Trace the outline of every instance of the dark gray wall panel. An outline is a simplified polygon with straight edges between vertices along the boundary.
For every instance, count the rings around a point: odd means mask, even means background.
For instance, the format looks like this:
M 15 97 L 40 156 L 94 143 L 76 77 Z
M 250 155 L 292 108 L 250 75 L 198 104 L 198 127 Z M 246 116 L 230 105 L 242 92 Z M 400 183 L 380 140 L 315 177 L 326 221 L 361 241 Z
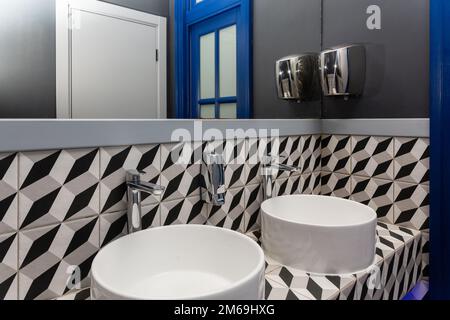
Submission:
M 429 11 L 428 0 L 323 0 L 323 48 L 349 43 L 365 43 L 367 50 L 367 74 L 365 92 L 361 98 L 353 98 L 348 101 L 332 98 L 324 98 L 323 105 L 323 118 L 419 118 L 428 117 L 428 21 Z M 382 30 L 371 31 L 367 29 L 366 24 L 367 15 L 366 10 L 369 5 L 379 5 L 382 10 Z
M 169 0 L 100 0 L 106 2 L 133 9 L 161 16 L 168 17 L 169 13 Z
M 56 118 L 56 110 L 55 23 L 55 0 L 0 0 L 0 118 Z M 168 0 L 108 0 L 107 2 L 166 17 L 169 15 L 169 5 Z
M 54 0 L 0 0 L 0 118 L 52 118 L 56 116 L 55 41 L 55 21 Z
M 322 115 L 320 101 L 300 103 L 284 101 L 277 98 L 275 83 L 275 61 L 282 57 L 292 54 L 307 52 L 320 52 L 321 46 L 321 0 L 253 0 L 254 9 L 253 42 L 254 53 L 253 58 L 254 69 L 253 76 L 254 87 L 253 92 L 253 109 L 255 118 L 318 118 Z

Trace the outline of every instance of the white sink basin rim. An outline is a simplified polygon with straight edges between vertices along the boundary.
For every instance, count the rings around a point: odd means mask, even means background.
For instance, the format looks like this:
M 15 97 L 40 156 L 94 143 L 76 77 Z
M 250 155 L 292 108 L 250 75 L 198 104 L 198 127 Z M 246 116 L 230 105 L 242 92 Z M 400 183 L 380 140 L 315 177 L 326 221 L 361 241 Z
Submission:
M 93 299 L 172 300 L 195 300 L 199 299 L 216 300 L 235 300 L 251 299 L 256 300 L 264 298 L 264 253 L 258 244 L 245 235 L 223 228 L 198 225 L 179 225 L 149 229 L 126 236 L 109 244 L 98 253 L 92 264 L 91 293 Z

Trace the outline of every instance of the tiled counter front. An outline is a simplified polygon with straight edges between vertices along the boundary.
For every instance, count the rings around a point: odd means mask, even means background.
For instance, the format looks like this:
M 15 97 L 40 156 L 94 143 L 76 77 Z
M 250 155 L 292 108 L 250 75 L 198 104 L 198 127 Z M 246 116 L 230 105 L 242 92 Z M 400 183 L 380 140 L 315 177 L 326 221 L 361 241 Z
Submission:
M 266 257 L 266 299 L 273 300 L 394 300 L 403 298 L 414 286 L 421 277 L 421 264 L 422 258 L 421 233 L 411 229 L 387 224 L 379 223 L 377 228 L 378 240 L 376 246 L 376 256 L 374 265 L 368 269 L 354 274 L 340 275 L 320 275 L 312 274 L 286 266 L 284 266 Z
M 78 270 L 81 278 L 79 287 L 89 286 L 89 271 L 93 259 L 100 248 L 126 233 L 126 187 L 124 183 L 126 169 L 135 169 L 147 171 L 146 180 L 166 186 L 167 190 L 162 197 L 148 196 L 143 203 L 143 223 L 145 227 L 186 223 L 209 224 L 244 232 L 259 230 L 259 208 L 262 200 L 258 160 L 262 154 L 271 153 L 280 155 L 284 163 L 302 167 L 301 171 L 292 174 L 278 173 L 275 183 L 276 195 L 300 193 L 307 194 L 326 194 L 352 198 L 375 207 L 383 221 L 427 231 L 428 203 L 427 158 L 422 150 L 428 141 L 420 139 L 403 140 L 391 138 L 392 153 L 386 152 L 394 170 L 393 177 L 388 177 L 371 172 L 373 163 L 378 163 L 385 155 L 378 156 L 384 144 L 374 149 L 371 143 L 364 144 L 363 152 L 357 148 L 356 137 L 343 138 L 339 136 L 306 135 L 308 136 L 283 137 L 278 140 L 253 139 L 187 144 L 180 143 L 69 150 L 61 150 L 0 154 L 0 299 L 51 299 L 69 293 L 68 283 L 76 282 Z M 219 208 L 203 203 L 199 197 L 201 155 L 205 151 L 227 150 L 226 181 L 228 189 L 225 206 Z M 358 154 L 369 159 L 361 174 L 352 166 Z M 173 163 L 179 154 L 189 154 L 192 160 L 185 164 Z M 370 183 L 359 184 L 354 181 L 363 178 Z M 385 190 L 381 181 L 391 186 Z M 373 201 L 364 199 L 373 194 Z M 370 141 L 379 139 L 370 137 Z

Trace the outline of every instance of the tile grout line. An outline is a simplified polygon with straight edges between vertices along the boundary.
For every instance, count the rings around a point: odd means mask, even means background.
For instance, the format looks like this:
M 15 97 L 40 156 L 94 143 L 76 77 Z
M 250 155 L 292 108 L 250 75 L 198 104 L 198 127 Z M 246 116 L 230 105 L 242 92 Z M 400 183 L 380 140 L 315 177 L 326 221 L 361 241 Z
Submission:
M 99 178 L 98 184 L 99 188 L 98 197 L 98 247 L 100 251 L 101 243 L 101 185 L 102 167 L 101 163 L 102 159 L 102 149 L 100 146 L 98 149 L 98 180 Z
M 18 300 L 20 296 L 20 283 L 19 268 L 20 260 L 19 256 L 20 250 L 20 242 L 19 227 L 20 218 L 19 220 L 20 204 L 19 198 L 20 192 L 19 193 L 20 183 L 20 159 L 21 153 L 19 152 L 16 157 L 17 163 L 17 200 L 16 198 L 17 204 L 16 218 L 17 224 L 16 229 L 17 235 L 17 251 L 16 255 L 17 263 L 16 269 L 17 275 L 17 286 L 16 290 L 17 298 Z
M 159 157 L 159 164 L 158 171 L 159 175 L 158 180 L 161 185 L 162 175 L 162 166 L 163 168 L 162 159 L 162 154 L 163 144 L 159 144 L 157 145 Z M 157 214 L 158 216 L 157 221 L 158 219 L 158 226 L 162 226 L 161 207 L 162 200 L 162 196 L 160 196 L 158 204 Z

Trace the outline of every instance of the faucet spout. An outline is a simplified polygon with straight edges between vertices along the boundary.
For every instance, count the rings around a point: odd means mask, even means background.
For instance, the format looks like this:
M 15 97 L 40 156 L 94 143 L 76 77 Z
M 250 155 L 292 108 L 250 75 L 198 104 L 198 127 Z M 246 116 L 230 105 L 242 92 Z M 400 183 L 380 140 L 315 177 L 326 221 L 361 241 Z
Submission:
M 128 220 L 128 232 L 131 233 L 142 230 L 142 193 L 150 194 L 158 196 L 162 195 L 166 187 L 147 182 L 141 180 L 141 175 L 146 173 L 135 170 L 131 170 L 127 172 L 126 179 L 127 190 L 128 204 L 127 216 Z
M 262 184 L 263 194 L 264 200 L 271 199 L 274 195 L 274 176 L 277 171 L 298 172 L 302 169 L 300 167 L 288 165 L 280 163 L 276 163 L 275 158 L 271 156 L 267 156 L 263 158 L 261 174 L 262 178 Z
M 301 170 L 301 169 L 302 168 L 293 166 L 282 164 L 274 164 L 272 166 L 281 171 L 293 172 L 297 172 Z
M 129 187 L 135 190 L 149 194 L 154 194 L 152 195 L 160 196 L 165 191 L 165 187 L 151 183 L 142 181 L 138 183 L 132 182 L 127 182 L 128 187 Z

